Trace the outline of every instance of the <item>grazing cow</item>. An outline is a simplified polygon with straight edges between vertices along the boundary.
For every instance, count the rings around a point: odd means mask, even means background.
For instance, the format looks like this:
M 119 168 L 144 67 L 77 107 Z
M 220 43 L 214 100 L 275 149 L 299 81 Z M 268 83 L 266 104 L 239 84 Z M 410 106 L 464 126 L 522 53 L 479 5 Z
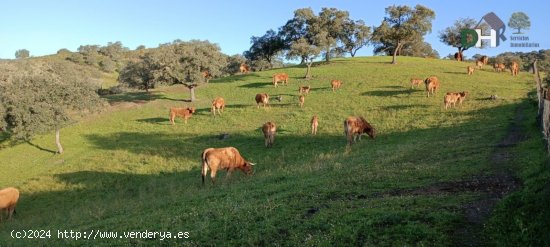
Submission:
M 467 69 L 468 75 L 472 75 L 475 69 L 474 67 L 470 66 L 468 66 Z
M 179 116 L 180 117 L 184 119 L 185 123 L 187 123 L 187 120 L 191 117 L 194 112 L 195 114 L 195 107 L 189 107 L 185 108 L 170 108 L 170 121 L 173 126 L 175 123 L 175 118 Z
M 349 145 L 353 144 L 356 140 L 358 136 L 361 141 L 361 135 L 367 133 L 373 140 L 376 135 L 375 128 L 368 123 L 363 117 L 357 116 L 349 116 L 344 122 L 344 131 L 346 135 Z
M 278 84 L 278 82 L 282 81 L 285 85 L 288 83 L 288 74 L 284 73 L 277 73 L 272 76 L 272 82 L 276 88 Z
M 495 72 L 499 72 L 499 64 L 498 63 L 494 63 L 493 67 Z
M 210 73 L 208 72 L 210 71 L 204 71 L 201 73 L 203 77 L 203 79 L 204 77 L 207 84 L 212 77 Z
M 424 82 L 426 87 L 427 93 L 427 97 L 431 96 L 430 95 L 430 92 L 432 95 L 436 95 L 435 94 L 440 85 L 440 83 L 437 77 L 435 76 L 431 76 L 431 77 L 426 78 Z
M 202 183 L 204 184 L 205 180 L 205 176 L 207 175 L 209 169 L 211 170 L 210 174 L 212 183 L 215 183 L 216 172 L 219 170 L 227 170 L 227 176 L 229 177 L 233 170 L 238 169 L 244 172 L 245 174 L 250 175 L 252 174 L 252 166 L 256 165 L 246 160 L 242 157 L 237 149 L 233 147 L 227 147 L 223 148 L 208 148 L 203 151 L 201 156 L 202 158 L 202 169 L 201 173 L 202 177 Z
M 316 135 L 317 133 L 318 123 L 319 125 L 318 121 L 318 117 L 315 115 L 314 115 L 311 120 L 311 127 L 312 135 Z
M 482 69 L 483 65 L 484 65 L 482 61 L 478 60 L 476 62 L 476 66 L 478 69 Z
M 211 110 L 215 116 L 216 115 L 216 111 L 217 109 L 220 116 L 222 111 L 223 112 L 225 106 L 225 102 L 223 98 L 222 97 L 218 97 L 212 101 L 212 106 Z M 221 112 L 220 111 L 221 109 Z
M 264 135 L 265 141 L 265 146 L 268 147 L 272 147 L 274 142 L 274 139 L 276 131 L 276 125 L 272 122 L 266 122 L 262 127 L 262 131 Z
M 311 88 L 309 85 L 307 86 L 300 86 L 299 89 L 299 93 L 301 94 L 303 93 L 308 94 Z
M 498 72 L 504 72 L 506 68 L 506 65 L 504 63 L 500 63 L 498 66 Z
M 519 65 L 518 63 L 514 61 L 514 63 L 513 61 L 510 67 L 511 72 L 513 76 L 517 76 L 519 72 Z
M 14 213 L 15 212 L 15 208 L 19 198 L 20 193 L 17 189 L 12 187 L 10 187 L 0 190 L 0 210 L 5 210 L 7 214 L 7 219 L 10 219 Z M 2 220 L 3 216 L 3 215 L 0 214 L 0 221 Z
M 341 87 L 342 83 L 342 81 L 338 80 L 332 80 L 331 82 L 331 86 L 334 93 L 335 89 L 339 89 Z
M 416 86 L 419 86 L 422 82 L 423 84 L 423 80 L 421 79 L 415 78 L 411 78 L 410 81 L 411 85 L 411 89 L 412 89 Z
M 299 98 L 299 104 L 301 108 L 303 107 L 305 99 L 304 95 L 300 95 Z
M 268 105 L 269 99 L 269 95 L 265 93 L 259 93 L 261 94 L 257 94 L 255 98 L 257 104 L 257 108 L 259 108 L 260 104 L 261 103 L 262 103 L 264 108 Z
M 243 73 L 249 73 L 250 69 L 249 65 L 245 64 L 246 63 L 241 63 L 241 64 L 239 68 L 240 72 Z
M 458 102 L 460 106 L 467 95 L 469 93 L 464 91 L 462 92 L 457 93 L 453 92 L 447 92 L 447 93 L 444 98 L 445 111 L 449 107 L 455 107 L 457 102 Z

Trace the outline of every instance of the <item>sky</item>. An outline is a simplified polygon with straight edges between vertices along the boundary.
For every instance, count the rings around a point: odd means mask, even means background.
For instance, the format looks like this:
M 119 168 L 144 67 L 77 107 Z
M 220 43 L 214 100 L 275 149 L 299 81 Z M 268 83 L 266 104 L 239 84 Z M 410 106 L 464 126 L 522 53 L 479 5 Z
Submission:
M 250 37 L 261 36 L 269 29 L 277 30 L 293 17 L 294 10 L 301 8 L 311 7 L 315 13 L 319 13 L 323 7 L 332 7 L 348 11 L 352 20 L 363 19 L 368 26 L 379 26 L 385 15 L 385 8 L 392 5 L 423 5 L 435 11 L 436 17 L 432 23 L 432 32 L 426 35 L 425 39 L 442 57 L 457 52 L 455 48 L 446 45 L 439 40 L 438 35 L 440 31 L 453 24 L 456 19 L 469 17 L 479 21 L 487 13 L 494 12 L 506 25 L 512 13 L 520 11 L 525 13 L 530 17 L 531 27 L 523 36 L 528 36 L 530 43 L 539 43 L 539 48 L 519 48 L 510 46 L 513 29 L 506 27 L 505 36 L 509 39 L 497 47 L 481 49 L 472 48 L 465 52 L 467 57 L 478 53 L 492 56 L 507 51 L 529 51 L 550 48 L 550 32 L 547 26 L 548 21 L 544 16 L 550 7 L 549 3 L 541 0 L 509 1 L 487 1 L 479 0 L 445 1 L 437 0 L 413 1 L 317 0 L 280 0 L 276 1 L 214 0 L 189 1 L 165 0 L 90 0 L 86 1 L 76 0 L 2 0 L 0 4 L 0 59 L 14 59 L 16 50 L 23 49 L 29 50 L 31 56 L 40 56 L 54 54 L 60 49 L 65 48 L 75 52 L 80 45 L 105 45 L 109 42 L 120 41 L 126 47 L 133 49 L 140 45 L 150 48 L 178 39 L 186 41 L 193 39 L 208 40 L 219 45 L 223 53 L 228 55 L 241 54 L 250 48 Z M 371 56 L 373 47 L 369 46 L 360 50 L 356 56 Z

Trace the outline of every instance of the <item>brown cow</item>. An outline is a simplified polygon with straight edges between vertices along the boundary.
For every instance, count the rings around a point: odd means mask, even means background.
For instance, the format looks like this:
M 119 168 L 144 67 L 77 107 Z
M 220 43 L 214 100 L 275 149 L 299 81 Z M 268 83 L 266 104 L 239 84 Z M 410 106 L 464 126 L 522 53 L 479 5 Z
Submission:
M 458 61 L 462 61 L 463 60 L 463 56 L 461 52 L 457 52 L 454 54 L 454 58 Z
M 419 86 L 422 82 L 423 84 L 423 80 L 421 79 L 415 78 L 411 78 L 410 81 L 411 85 L 411 89 L 412 89 L 416 86 Z
M 349 116 L 344 122 L 344 131 L 348 140 L 349 145 L 353 144 L 356 140 L 358 136 L 361 141 L 361 135 L 367 133 L 371 138 L 375 139 L 376 133 L 375 128 L 368 123 L 363 117 L 357 116 Z
M 468 66 L 467 69 L 468 75 L 472 75 L 475 69 L 474 67 L 470 66 Z
M 494 63 L 493 67 L 495 72 L 499 72 L 499 64 L 498 63 Z
M 478 69 L 482 69 L 483 65 L 484 65 L 482 61 L 478 60 L 476 62 L 476 66 Z
M 331 86 L 334 93 L 335 89 L 339 89 L 341 87 L 342 83 L 342 81 L 338 80 L 332 80 L 331 82 Z
M 311 88 L 309 85 L 307 86 L 300 86 L 299 89 L 299 93 L 302 94 L 302 93 L 309 94 L 309 92 Z
M 266 122 L 262 127 L 262 131 L 264 135 L 265 141 L 265 146 L 268 147 L 272 147 L 274 142 L 274 139 L 276 131 L 276 125 L 272 122 Z
M 462 92 L 457 93 L 453 92 L 447 92 L 447 93 L 444 98 L 445 109 L 448 109 L 448 107 L 455 107 L 457 102 L 458 102 L 460 106 L 467 95 L 469 93 L 464 91 Z
M 175 118 L 178 116 L 184 119 L 185 123 L 187 123 L 187 120 L 191 117 L 194 112 L 195 114 L 195 107 L 189 107 L 185 108 L 170 108 L 170 121 L 174 126 L 175 122 Z
M 246 63 L 241 63 L 240 68 L 239 66 L 239 71 L 242 73 L 249 73 L 250 69 L 249 65 L 245 64 Z
M 498 70 L 496 71 L 500 72 L 504 72 L 506 68 L 506 65 L 504 63 L 500 63 L 499 65 L 498 63 Z
M 519 72 L 519 65 L 518 63 L 514 61 L 514 63 L 513 61 L 510 67 L 510 70 L 513 76 L 517 76 Z
M 427 97 L 431 96 L 430 95 L 430 93 L 434 96 L 436 92 L 440 85 L 440 83 L 437 77 L 435 76 L 431 76 L 424 80 L 427 92 Z
M 299 103 L 300 107 L 303 107 L 305 99 L 304 95 L 300 95 L 299 98 Z
M 203 77 L 203 79 L 204 77 L 207 84 L 212 77 L 210 73 L 208 72 L 210 71 L 204 71 L 201 73 Z
M 261 94 L 257 94 L 255 98 L 257 104 L 257 108 L 259 108 L 260 103 L 262 103 L 264 108 L 268 105 L 269 99 L 269 95 L 265 93 L 259 93 Z
M 222 97 L 218 97 L 212 101 L 212 106 L 211 110 L 215 116 L 216 114 L 216 109 L 217 109 L 220 116 L 222 111 L 223 112 L 225 106 L 225 102 L 223 98 Z M 221 111 L 220 113 L 220 109 Z
M 486 55 L 482 56 L 478 59 L 478 60 L 482 62 L 484 64 L 482 65 L 486 65 L 488 64 L 488 60 L 489 60 L 488 56 L 484 56 Z
M 17 189 L 12 187 L 10 187 L 0 190 L 0 210 L 5 210 L 7 214 L 7 219 L 10 219 L 14 213 L 15 212 L 15 208 L 19 198 L 20 193 Z M 0 221 L 2 220 L 3 216 L 3 215 L 0 214 Z
M 277 88 L 278 82 L 282 81 L 285 85 L 288 83 L 288 74 L 284 73 L 277 73 L 272 76 L 272 82 Z
M 223 148 L 208 148 L 203 151 L 201 156 L 202 158 L 202 169 L 201 173 L 202 177 L 202 183 L 204 184 L 205 180 L 205 176 L 207 175 L 209 169 L 211 170 L 210 174 L 212 183 L 215 183 L 216 172 L 219 170 L 227 170 L 227 177 L 229 177 L 233 170 L 238 169 L 244 172 L 245 174 L 250 175 L 252 174 L 252 166 L 256 165 L 246 160 L 242 157 L 237 149 L 233 147 L 227 147 Z
M 318 117 L 315 115 L 314 115 L 311 120 L 311 127 L 312 135 L 316 135 L 318 127 Z

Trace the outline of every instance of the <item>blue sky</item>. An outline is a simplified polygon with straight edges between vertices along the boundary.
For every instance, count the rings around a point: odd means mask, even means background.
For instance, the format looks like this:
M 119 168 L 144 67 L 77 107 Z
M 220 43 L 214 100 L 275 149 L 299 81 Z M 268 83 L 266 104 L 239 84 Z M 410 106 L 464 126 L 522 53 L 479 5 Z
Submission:
M 324 7 L 332 7 L 349 11 L 351 18 L 364 20 L 369 26 L 379 25 L 385 15 L 384 9 L 391 5 L 411 5 L 421 4 L 433 9 L 436 13 L 432 32 L 424 38 L 443 56 L 456 52 L 455 48 L 447 46 L 440 42 L 437 36 L 439 31 L 453 24 L 456 19 L 468 17 L 478 20 L 488 12 L 494 12 L 507 24 L 512 12 L 523 11 L 531 18 L 531 29 L 526 32 L 531 42 L 540 43 L 540 48 L 511 48 L 509 39 L 497 48 L 476 49 L 472 48 L 466 52 L 467 57 L 477 53 L 493 55 L 506 51 L 527 51 L 550 48 L 550 37 L 547 26 L 548 20 L 544 13 L 548 10 L 549 4 L 541 0 L 516 2 L 502 1 L 495 5 L 496 1 L 466 0 L 452 2 L 435 0 L 419 1 L 361 1 L 343 0 L 325 1 L 315 0 L 275 1 L 246 1 L 242 0 L 222 1 L 205 0 L 195 1 L 95 0 L 91 1 L 65 0 L 44 1 L 40 0 L 10 0 L 0 2 L 0 58 L 14 58 L 15 50 L 26 49 L 34 56 L 53 54 L 63 47 L 75 52 L 79 45 L 94 44 L 105 45 L 109 42 L 120 41 L 127 47 L 134 50 L 139 44 L 150 48 L 177 39 L 186 40 L 195 39 L 208 40 L 219 45 L 224 53 L 229 55 L 240 54 L 250 47 L 250 36 L 262 36 L 268 29 L 276 30 L 292 17 L 294 9 L 310 7 L 317 13 Z M 365 47 L 358 52 L 358 56 L 372 55 L 372 47 Z M 507 27 L 506 34 L 508 38 L 513 31 Z

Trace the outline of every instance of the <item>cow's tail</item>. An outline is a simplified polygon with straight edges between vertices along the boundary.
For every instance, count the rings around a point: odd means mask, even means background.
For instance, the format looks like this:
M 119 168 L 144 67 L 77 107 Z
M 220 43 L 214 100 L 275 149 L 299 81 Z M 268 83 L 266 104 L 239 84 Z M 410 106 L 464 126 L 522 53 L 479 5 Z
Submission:
M 202 182 L 203 186 L 205 182 L 205 178 L 207 174 L 208 169 L 208 165 L 207 161 L 206 156 L 208 152 L 209 150 L 210 152 L 210 148 L 205 150 L 204 150 L 201 156 L 202 162 L 201 172 L 202 180 Z

